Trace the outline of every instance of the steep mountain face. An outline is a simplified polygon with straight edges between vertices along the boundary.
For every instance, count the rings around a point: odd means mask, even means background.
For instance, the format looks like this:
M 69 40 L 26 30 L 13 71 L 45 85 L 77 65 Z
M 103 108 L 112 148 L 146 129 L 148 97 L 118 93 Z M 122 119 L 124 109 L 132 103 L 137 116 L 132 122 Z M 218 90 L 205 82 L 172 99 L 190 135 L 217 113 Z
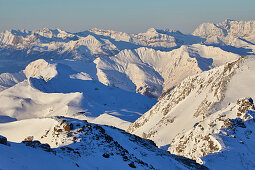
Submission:
M 161 92 L 172 88 L 187 77 L 226 63 L 234 60 L 240 57 L 238 55 L 220 50 L 220 48 L 195 44 L 188 46 L 183 46 L 177 49 L 167 52 L 158 51 L 147 48 L 140 48 L 133 50 L 124 50 L 112 57 L 106 58 L 99 58 L 95 60 L 97 67 L 97 72 L 98 80 L 104 84 L 121 88 L 130 91 L 135 91 L 147 96 L 158 97 L 163 93 Z
M 229 121 L 233 124 L 232 125 L 230 124 L 229 128 L 225 129 L 226 130 L 222 131 L 226 133 L 220 133 L 219 135 L 224 142 L 224 148 L 218 153 L 208 155 L 202 158 L 202 161 L 206 163 L 203 164 L 207 166 L 211 169 L 225 168 L 225 169 L 229 168 L 236 169 L 254 169 L 255 164 L 254 163 L 254 154 L 253 150 L 254 146 L 254 128 L 255 130 L 254 121 L 254 110 L 252 111 L 248 111 L 247 113 L 248 121 L 246 117 L 246 121 L 243 120 L 239 118 L 231 120 Z
M 102 168 L 117 169 L 121 168 L 126 169 L 136 168 L 141 169 L 182 169 L 199 168 L 206 169 L 206 168 L 197 164 L 193 161 L 186 158 L 175 156 L 168 153 L 157 148 L 153 142 L 138 137 L 112 127 L 100 126 L 88 123 L 84 121 L 62 117 L 52 117 L 54 118 L 32 119 L 24 120 L 0 125 L 0 133 L 6 135 L 7 139 L 13 142 L 20 142 L 25 139 L 23 146 L 23 150 L 26 150 L 25 146 L 32 147 L 28 153 L 33 153 L 34 157 L 41 155 L 41 150 L 47 151 L 52 158 L 57 160 L 61 157 L 65 160 L 62 167 L 66 169 L 65 164 L 73 165 L 82 169 L 100 169 Z M 21 147 L 22 144 L 18 144 L 10 143 L 10 146 L 2 147 L 0 149 L 6 151 L 8 148 Z M 24 161 L 22 165 L 30 167 L 29 166 L 28 162 Z M 50 146 L 39 144 L 41 143 L 48 143 Z M 0 167 L 6 167 L 2 163 Z
M 242 21 L 226 20 L 223 22 L 218 24 L 208 23 L 201 24 L 193 33 L 193 35 L 198 36 L 199 36 L 206 39 L 206 43 L 215 43 L 223 45 L 229 45 L 237 47 L 253 46 L 255 42 L 255 21 Z
M 254 106 L 252 98 L 242 98 L 238 99 L 236 103 L 229 103 L 229 105 L 221 110 L 214 113 L 198 123 L 190 130 L 186 133 L 177 135 L 172 142 L 170 146 L 169 151 L 174 154 L 181 155 L 196 160 L 200 163 L 204 162 L 202 160 L 206 161 L 204 163 L 210 163 L 206 155 L 210 158 L 211 156 L 207 154 L 217 153 L 222 154 L 222 159 L 230 160 L 236 157 L 236 164 L 240 164 L 239 166 L 247 170 L 246 166 L 251 167 L 255 165 L 252 160 L 253 160 L 254 153 L 247 150 L 247 148 L 253 147 L 253 144 L 250 145 L 250 143 L 254 142 L 253 134 L 254 130 Z M 228 158 L 228 155 L 233 152 L 232 158 Z M 242 158 L 241 153 L 245 153 L 248 155 L 243 157 Z M 244 161 L 245 162 L 251 162 L 250 164 L 240 163 Z M 237 154 L 240 154 L 240 158 L 238 158 Z M 233 143 L 229 142 L 232 141 Z
M 213 133 L 217 134 L 223 126 L 224 122 L 230 119 L 242 118 L 246 111 L 243 111 L 241 116 L 239 112 L 230 111 L 228 116 L 222 120 L 221 115 L 226 114 L 224 110 L 225 108 L 234 109 L 242 108 L 243 102 L 235 102 L 244 97 L 255 97 L 254 88 L 253 84 L 255 80 L 253 76 L 255 72 L 254 66 L 255 62 L 254 56 L 246 58 L 241 58 L 236 61 L 200 74 L 193 76 L 187 78 L 175 88 L 171 91 L 165 94 L 154 107 L 142 116 L 128 128 L 128 131 L 137 135 L 153 140 L 158 146 L 169 150 L 173 153 L 182 155 L 190 158 L 195 159 L 201 163 L 199 158 L 208 154 L 220 151 L 223 147 L 220 141 L 217 142 L 217 138 L 213 138 Z M 215 123 L 216 120 L 218 131 L 212 128 Z M 207 130 L 203 131 L 205 123 Z M 195 133 L 199 128 L 200 132 Z

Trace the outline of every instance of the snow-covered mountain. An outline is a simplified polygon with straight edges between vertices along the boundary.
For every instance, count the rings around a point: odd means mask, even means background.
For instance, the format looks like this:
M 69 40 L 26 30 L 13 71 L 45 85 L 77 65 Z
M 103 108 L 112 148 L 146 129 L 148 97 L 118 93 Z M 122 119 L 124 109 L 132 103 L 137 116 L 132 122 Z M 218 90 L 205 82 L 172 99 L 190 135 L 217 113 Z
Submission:
M 114 54 L 119 50 L 109 40 L 97 39 L 93 36 L 89 35 L 82 37 L 77 36 L 73 34 L 57 29 L 58 30 L 51 30 L 45 27 L 44 29 L 32 31 L 22 30 L 18 30 L 6 31 L 0 34 L 0 43 L 2 50 L 1 58 L 6 58 L 6 59 L 15 57 L 20 60 L 25 60 L 22 57 L 35 59 L 38 58 L 64 59 L 81 59 L 91 61 L 98 56 L 108 56 Z
M 32 31 L 24 30 L 7 30 L 4 32 L 0 33 L 0 43 L 1 51 L 0 56 L 5 59 L 16 58 L 20 60 L 25 60 L 21 57 L 36 59 L 36 58 L 67 59 L 80 59 L 88 61 L 93 61 L 94 57 L 109 56 L 116 54 L 120 51 L 126 49 L 134 49 L 142 46 L 146 47 L 166 49 L 174 47 L 178 47 L 184 44 L 192 44 L 200 42 L 199 38 L 191 35 L 185 35 L 177 31 L 167 31 L 157 30 L 153 28 L 144 33 L 134 34 L 130 34 L 108 30 L 91 29 L 91 30 L 78 33 L 71 33 L 58 29 L 53 30 L 46 28 Z
M 0 124 L 0 133 L 7 137 L 9 146 L 7 145 L 0 144 L 1 160 L 6 160 L 0 164 L 0 168 L 15 169 L 24 169 L 28 168 L 43 169 L 53 164 L 49 169 L 53 169 L 57 167 L 64 169 L 72 168 L 69 169 L 129 169 L 133 168 L 142 169 L 195 169 L 199 168 L 206 169 L 206 168 L 197 164 L 193 161 L 185 158 L 169 154 L 168 152 L 158 149 L 154 143 L 148 140 L 143 139 L 112 127 L 102 126 L 88 123 L 84 121 L 62 117 L 51 117 L 53 118 L 31 119 L 25 120 L 2 124 Z M 47 165 L 42 165 L 47 157 L 51 160 L 47 161 Z M 12 164 L 12 162 L 17 162 L 16 164 Z M 23 145 L 19 143 L 23 141 Z M 41 161 L 37 158 L 40 157 Z
M 246 97 L 255 98 L 254 88 L 255 76 L 255 59 L 253 55 L 249 57 L 241 58 L 233 62 L 188 78 L 183 81 L 175 88 L 163 96 L 155 106 L 141 117 L 129 127 L 128 131 L 135 134 L 152 140 L 160 147 L 171 150 L 169 152 L 195 159 L 201 163 L 200 157 L 207 155 L 207 154 L 221 151 L 224 147 L 224 141 L 214 136 L 224 132 L 221 128 L 229 127 L 225 124 L 233 119 L 243 118 L 243 121 L 253 119 L 252 117 L 246 116 L 246 109 L 254 109 L 251 103 L 251 107 L 246 106 L 247 101 L 241 98 Z M 240 162 L 242 158 L 235 158 Z
M 227 20 L 218 24 L 205 23 L 201 25 L 190 36 L 177 31 L 163 30 L 152 28 L 143 33 L 133 34 L 109 30 L 93 29 L 76 33 L 67 32 L 59 29 L 19 30 L 11 30 L 0 33 L 0 144 L 1 159 L 6 163 L 0 162 L 0 169 L 37 169 L 41 167 L 45 169 L 128 169 L 132 168 L 145 169 L 207 169 L 197 163 L 203 164 L 211 169 L 226 169 L 230 168 L 247 169 L 253 169 L 255 165 L 253 158 L 254 134 L 254 109 L 255 90 L 254 86 L 255 78 L 255 26 L 254 21 L 237 21 Z M 43 160 L 49 159 L 56 163 L 51 167 L 42 163 L 39 158 Z M 8 143 L 3 136 L 8 137 Z
M 109 30 L 92 29 L 87 31 L 76 33 L 71 33 L 58 29 L 53 30 L 45 28 L 33 31 L 23 30 L 16 30 L 6 31 L 0 34 L 0 60 L 6 64 L 0 65 L 0 73 L 11 72 L 13 73 L 21 71 L 30 62 L 36 59 L 41 58 L 61 61 L 64 59 L 81 61 L 90 67 L 95 63 L 92 69 L 97 69 L 97 72 L 90 76 L 104 84 L 117 87 L 126 90 L 140 93 L 152 97 L 158 97 L 164 92 L 178 84 L 186 77 L 220 65 L 233 60 L 238 57 L 230 52 L 232 50 L 219 49 L 222 47 L 215 47 L 198 44 L 209 38 L 201 32 L 208 32 L 208 29 L 197 29 L 193 35 L 185 35 L 178 31 L 161 30 L 152 28 L 147 30 L 145 33 L 131 34 Z M 244 36 L 241 33 L 235 36 Z M 136 71 L 140 72 L 138 76 L 133 75 L 137 75 Z M 237 54 L 236 49 L 232 51 Z M 79 72 L 85 72 L 80 69 Z M 251 24 L 251 31 L 253 27 Z M 84 69 L 87 70 L 85 65 Z M 228 20 L 227 22 L 233 22 Z
M 128 34 L 126 33 L 109 30 L 102 30 L 98 29 L 94 28 L 96 29 L 91 29 L 90 32 L 92 32 L 98 35 L 111 38 L 116 41 L 121 42 L 129 42 L 129 43 L 145 47 L 149 47 L 157 49 L 165 50 L 170 49 L 181 46 L 182 45 L 187 45 L 199 43 L 201 42 L 201 38 L 197 36 L 187 35 L 184 34 L 179 31 L 171 30 L 163 30 L 152 28 L 148 29 L 147 31 L 143 33 L 133 34 Z M 127 49 L 126 45 L 124 48 Z
M 130 91 L 135 91 L 147 96 L 158 97 L 162 94 L 162 92 L 172 88 L 183 80 L 184 78 L 221 65 L 239 58 L 241 56 L 228 52 L 226 52 L 217 47 L 208 46 L 197 44 L 193 44 L 195 45 L 183 46 L 179 48 L 168 52 L 164 52 L 144 47 L 133 50 L 124 50 L 112 57 L 106 58 L 99 58 L 95 60 L 97 67 L 98 80 L 104 84 L 121 88 Z
M 255 129 L 254 118 L 255 114 L 255 110 L 254 104 L 252 98 L 241 98 L 236 101 L 236 103 L 231 103 L 226 107 L 214 113 L 198 123 L 190 130 L 182 134 L 178 134 L 174 139 L 171 144 L 169 150 L 171 153 L 184 156 L 193 159 L 202 164 L 203 163 L 211 169 L 216 169 L 219 167 L 224 167 L 229 168 L 229 166 L 234 168 L 241 169 L 253 169 L 255 164 L 253 160 L 255 153 L 249 149 L 254 147 L 254 137 L 253 133 Z M 224 164 L 221 166 L 221 160 L 224 160 Z M 236 160 L 232 163 L 229 163 L 234 160 Z
M 126 91 L 117 88 L 106 86 L 97 81 L 90 79 L 90 77 L 85 74 L 80 73 L 73 70 L 67 65 L 54 63 L 49 63 L 42 59 L 39 59 L 29 64 L 23 72 L 26 77 L 24 80 L 11 87 L 0 92 L 0 100 L 2 104 L 0 108 L 1 116 L 7 116 L 18 119 L 24 119 L 38 117 L 43 117 L 60 115 L 65 116 L 81 116 L 85 119 L 94 119 L 101 115 L 101 116 L 112 117 L 112 121 L 111 125 L 124 125 L 134 121 L 154 104 L 155 100 L 141 95 L 139 94 Z M 103 119 L 95 120 L 98 123 L 103 123 Z
M 193 33 L 193 35 L 198 36 L 202 38 L 205 38 L 207 40 L 205 42 L 210 44 L 217 43 L 215 44 L 227 45 L 237 47 L 246 47 L 250 48 L 254 47 L 255 39 L 255 21 L 239 21 L 229 20 L 229 19 L 217 24 L 209 23 L 204 23 L 199 26 Z

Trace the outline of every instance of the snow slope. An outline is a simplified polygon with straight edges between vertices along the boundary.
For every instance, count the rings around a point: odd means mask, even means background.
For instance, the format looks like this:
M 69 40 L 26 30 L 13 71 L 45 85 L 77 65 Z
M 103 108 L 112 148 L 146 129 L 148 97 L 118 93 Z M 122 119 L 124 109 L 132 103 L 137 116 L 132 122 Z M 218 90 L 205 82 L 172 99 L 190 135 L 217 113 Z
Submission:
M 135 91 L 147 96 L 159 97 L 163 91 L 170 89 L 187 77 L 215 67 L 237 59 L 241 56 L 224 51 L 217 47 L 195 44 L 188 46 L 183 46 L 177 49 L 167 52 L 157 51 L 153 49 L 145 48 L 140 48 L 133 50 L 124 50 L 112 57 L 106 58 L 98 58 L 93 62 L 96 63 L 98 80 L 106 85 L 118 87 L 130 91 Z
M 175 156 L 168 153 L 157 148 L 153 142 L 137 137 L 115 128 L 104 126 L 99 126 L 95 124 L 91 124 L 80 120 L 61 117 L 51 117 L 53 118 L 31 119 L 23 120 L 4 124 L 0 124 L 0 133 L 5 134 L 10 141 L 20 142 L 30 135 L 33 140 L 38 140 L 42 143 L 47 143 L 54 149 L 48 149 L 50 157 L 49 158 L 53 157 L 52 161 L 60 157 L 62 158 L 64 169 L 68 169 L 65 164 L 69 165 L 72 164 L 82 169 L 129 169 L 133 168 L 142 169 L 186 169 L 205 168 L 186 158 Z M 10 143 L 12 146 L 2 146 L 0 149 L 8 152 L 8 147 L 14 149 L 18 154 L 22 154 L 27 149 L 24 143 L 22 149 L 21 144 Z M 29 152 L 36 157 L 41 155 L 39 144 L 34 146 L 32 142 L 26 142 L 27 147 L 32 146 Z M 25 157 L 23 162 L 24 166 L 28 163 Z M 35 164 L 40 165 L 35 158 Z M 19 157 L 15 157 L 15 160 L 22 159 Z M 17 147 L 21 148 L 23 151 L 17 149 Z M 37 155 L 35 150 L 39 150 Z M 44 157 L 48 153 L 44 153 Z
M 65 168 L 66 169 L 79 169 L 74 162 L 69 159 L 54 155 L 53 153 L 49 153 L 41 150 L 28 147 L 27 148 L 24 144 L 20 144 L 9 142 L 10 146 L 8 146 L 0 144 L 0 149 L 1 153 L 0 157 L 1 161 L 0 165 L 0 169 L 17 170 L 17 169 L 22 170 L 35 169 L 39 170 L 43 170 L 48 169 L 48 170 L 61 169 Z M 92 168 L 88 165 L 83 169 L 90 169 Z
M 153 108 L 147 112 L 129 127 L 128 131 L 137 135 L 153 140 L 160 147 L 166 146 L 168 148 L 172 141 L 178 134 L 182 134 L 192 129 L 195 124 L 203 120 L 215 112 L 220 110 L 225 107 L 230 103 L 236 102 L 240 97 L 250 97 L 254 98 L 255 96 L 253 85 L 254 83 L 254 69 L 255 61 L 253 56 L 246 59 L 241 58 L 236 61 L 200 74 L 193 76 L 187 78 L 171 91 L 165 94 Z M 238 79 L 244 82 L 236 81 Z
M 24 71 L 27 78 L 23 81 L 1 92 L 0 93 L 0 100 L 3 105 L 0 109 L 1 116 L 7 116 L 18 119 L 24 119 L 38 117 L 43 117 L 60 115 L 67 116 L 80 116 L 87 119 L 94 119 L 102 114 L 109 115 L 119 118 L 114 120 L 111 124 L 120 125 L 123 120 L 123 125 L 135 121 L 140 115 L 151 107 L 155 102 L 155 100 L 135 93 L 129 92 L 116 88 L 106 86 L 97 81 L 93 80 L 87 78 L 85 73 L 79 73 L 73 70 L 68 65 L 53 63 L 49 63 L 42 59 L 39 59 L 29 64 Z M 110 121 L 101 119 L 97 119 L 96 123 L 104 123 L 104 121 L 110 123 Z

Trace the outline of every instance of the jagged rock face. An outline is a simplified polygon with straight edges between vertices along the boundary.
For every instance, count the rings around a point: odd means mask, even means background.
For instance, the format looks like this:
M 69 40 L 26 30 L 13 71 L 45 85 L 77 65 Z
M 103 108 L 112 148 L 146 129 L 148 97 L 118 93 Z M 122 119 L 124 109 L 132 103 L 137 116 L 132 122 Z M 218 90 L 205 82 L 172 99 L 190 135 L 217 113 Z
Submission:
M 253 169 L 255 165 L 254 160 L 255 155 L 252 148 L 254 148 L 255 139 L 254 130 L 255 132 L 254 115 L 255 111 L 248 110 L 247 114 L 248 120 L 245 121 L 239 118 L 233 119 L 229 121 L 233 124 L 228 128 L 222 130 L 222 133 L 218 134 L 219 138 L 224 142 L 223 149 L 219 152 L 214 154 L 210 154 L 202 158 L 203 163 L 211 169 L 225 168 L 240 169 Z M 224 159 L 224 165 L 222 162 Z
M 253 85 L 255 80 L 253 76 L 255 72 L 254 66 L 255 60 L 253 56 L 249 57 L 241 58 L 239 60 L 197 75 L 187 78 L 175 88 L 161 97 L 160 101 L 148 112 L 141 117 L 129 127 L 128 131 L 130 132 L 152 140 L 159 146 L 169 150 L 172 153 L 193 159 L 202 164 L 203 163 L 210 165 L 210 168 L 214 168 L 213 163 L 217 164 L 220 159 L 227 160 L 231 165 L 230 161 L 234 159 L 236 160 L 235 164 L 243 168 L 251 168 L 254 164 L 252 158 L 254 153 L 246 150 L 254 145 L 247 146 L 254 140 L 250 137 L 254 128 L 254 104 L 252 100 L 255 96 Z M 239 150 L 242 153 L 248 152 L 247 156 L 242 156 L 237 148 L 240 143 L 244 151 Z M 243 96 L 251 96 L 252 98 L 239 98 Z M 247 139 L 247 145 L 243 145 L 243 141 Z M 224 167 L 229 165 L 227 163 L 221 166 Z M 217 158 L 219 153 L 222 158 Z M 247 162 L 247 164 L 243 164 L 240 162 Z M 234 141 L 233 145 L 230 141 Z M 234 155 L 227 155 L 232 153 Z
M 200 163 L 203 163 L 200 158 L 212 153 L 216 153 L 223 150 L 227 147 L 224 141 L 220 136 L 233 136 L 234 131 L 235 133 L 235 128 L 239 126 L 244 128 L 244 123 L 245 121 L 253 119 L 253 116 L 248 112 L 253 111 L 254 113 L 254 106 L 252 98 L 244 98 L 240 99 L 235 103 L 230 104 L 225 108 L 209 116 L 204 120 L 196 124 L 194 128 L 183 134 L 180 134 L 176 136 L 170 145 L 169 149 L 168 149 L 171 153 L 184 156 L 196 160 Z
M 211 113 L 207 111 L 209 111 L 213 108 L 216 103 L 221 102 L 224 98 L 224 93 L 226 89 L 227 84 L 238 68 L 243 59 L 238 60 L 207 72 L 186 78 L 185 80 L 168 93 L 166 93 L 152 109 L 146 113 L 130 126 L 128 129 L 129 132 L 134 133 L 140 136 L 144 133 L 146 134 L 146 138 L 148 138 L 155 141 L 158 146 L 163 146 L 169 144 L 174 137 L 179 133 L 189 130 L 195 123 L 202 120 L 207 117 Z
M 254 44 L 255 40 L 255 21 L 240 21 L 226 20 L 223 22 L 218 24 L 206 23 L 200 25 L 193 33 L 193 35 L 199 36 L 203 38 L 206 38 L 206 42 L 209 43 L 216 43 L 235 46 L 237 47 L 241 47 Z

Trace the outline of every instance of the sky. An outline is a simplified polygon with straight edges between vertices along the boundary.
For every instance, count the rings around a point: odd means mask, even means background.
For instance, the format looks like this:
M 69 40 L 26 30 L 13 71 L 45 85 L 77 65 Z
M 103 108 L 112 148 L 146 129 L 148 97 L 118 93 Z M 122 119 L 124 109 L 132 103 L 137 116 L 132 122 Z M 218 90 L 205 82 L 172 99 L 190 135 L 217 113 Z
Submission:
M 243 20 L 255 20 L 255 0 L 0 0 L 0 30 L 1 32 L 7 29 L 26 29 L 30 30 L 48 27 L 53 29 L 58 28 L 71 32 L 78 32 L 93 28 L 109 29 L 131 33 L 143 32 L 152 27 L 162 29 L 170 29 L 179 30 L 185 33 L 191 33 L 200 23 L 209 22 L 218 23 L 226 19 Z

